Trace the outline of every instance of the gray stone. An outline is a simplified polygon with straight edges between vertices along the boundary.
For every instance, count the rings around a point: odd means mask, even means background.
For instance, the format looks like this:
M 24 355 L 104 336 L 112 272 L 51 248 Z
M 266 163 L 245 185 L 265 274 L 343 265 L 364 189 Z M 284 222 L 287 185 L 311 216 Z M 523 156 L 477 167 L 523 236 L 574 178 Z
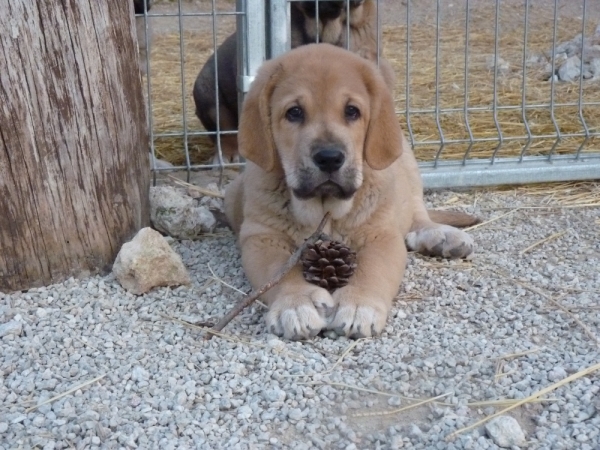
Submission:
M 502 58 L 498 56 L 496 60 L 495 55 L 487 55 L 486 58 L 486 68 L 492 72 L 497 65 L 498 73 L 505 74 L 510 70 L 510 64 Z
M 174 252 L 164 238 L 156 231 L 149 228 L 141 229 L 133 240 L 123 245 L 113 265 L 113 273 L 123 288 L 132 293 L 137 295 L 145 293 L 158 286 L 170 286 L 185 285 L 190 283 L 190 278 L 180 256 Z
M 278 388 L 274 388 L 272 389 L 268 389 L 264 391 L 263 395 L 264 399 L 268 401 L 269 402 L 280 402 L 284 401 L 286 397 L 286 393 L 282 390 Z
M 576 80 L 580 77 L 581 73 L 581 61 L 578 56 L 574 55 L 565 60 L 558 68 L 558 76 L 561 81 L 571 82 Z
M 0 338 L 6 336 L 10 334 L 16 335 L 20 335 L 22 331 L 22 323 L 16 320 L 12 320 L 1 325 L 0 326 Z
M 555 382 L 563 379 L 567 377 L 567 375 L 566 371 L 563 367 L 559 366 L 555 366 L 548 374 L 548 379 L 553 382 Z
M 388 405 L 395 407 L 397 407 L 401 405 L 402 401 L 400 397 L 394 396 L 395 397 L 390 397 L 388 400 Z
M 495 444 L 503 448 L 509 448 L 516 445 L 517 446 L 523 445 L 525 441 L 525 436 L 518 422 L 513 417 L 507 416 L 498 416 L 485 425 L 485 429 L 489 437 L 493 440 Z
M 170 163 L 167 161 L 162 160 L 153 156 L 152 153 L 149 153 L 150 162 L 150 166 L 153 170 L 154 168 L 158 169 L 162 169 L 173 168 L 174 166 Z
M 206 233 L 211 233 L 214 229 L 216 225 L 216 220 L 214 216 L 208 208 L 200 204 L 198 200 L 190 196 L 185 190 L 168 186 L 158 186 L 150 188 L 150 196 L 151 218 L 152 223 L 155 228 L 173 237 L 180 239 L 195 239 Z

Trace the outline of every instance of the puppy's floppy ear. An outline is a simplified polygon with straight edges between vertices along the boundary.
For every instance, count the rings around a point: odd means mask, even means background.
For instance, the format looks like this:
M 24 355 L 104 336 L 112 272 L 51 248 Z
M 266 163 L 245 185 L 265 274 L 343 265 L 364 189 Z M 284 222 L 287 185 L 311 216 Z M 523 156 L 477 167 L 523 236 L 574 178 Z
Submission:
M 365 160 L 370 167 L 377 170 L 385 169 L 395 161 L 403 152 L 403 146 L 402 132 L 396 116 L 392 94 L 383 77 L 372 63 L 367 63 L 363 73 L 364 81 L 370 95 L 371 104 L 370 109 L 370 117 L 365 142 Z
M 256 164 L 268 172 L 274 170 L 278 162 L 278 158 L 272 132 L 270 100 L 282 70 L 281 64 L 267 62 L 262 67 L 252 84 L 243 104 L 238 133 L 239 151 L 242 156 Z

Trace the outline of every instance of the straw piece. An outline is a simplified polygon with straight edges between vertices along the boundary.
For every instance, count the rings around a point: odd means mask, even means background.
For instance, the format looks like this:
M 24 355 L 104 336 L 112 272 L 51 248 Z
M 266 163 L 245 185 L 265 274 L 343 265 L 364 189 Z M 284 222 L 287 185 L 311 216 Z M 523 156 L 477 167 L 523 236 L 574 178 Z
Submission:
M 372 417 L 377 416 L 392 415 L 430 403 L 447 396 L 453 393 L 451 391 L 433 398 L 427 399 L 417 403 L 406 406 L 401 408 L 388 411 L 384 411 L 365 413 L 355 414 L 350 417 Z
M 351 351 L 362 341 L 366 339 L 367 338 L 360 338 L 351 343 L 340 356 L 333 366 L 324 372 L 323 373 L 323 374 L 327 374 L 332 372 L 343 360 L 347 354 Z
M 165 314 L 159 313 L 160 316 L 166 319 L 180 324 L 189 328 L 210 333 L 229 341 L 235 343 L 263 348 L 269 348 L 269 346 L 261 343 L 244 340 L 231 335 L 226 334 L 222 332 L 214 330 L 213 328 L 205 327 L 188 322 Z M 288 355 L 305 361 L 306 359 L 304 355 L 292 351 L 286 350 L 284 353 Z
M 470 227 L 464 228 L 464 231 L 470 231 L 476 229 L 505 217 L 512 214 L 522 208 L 518 207 L 506 213 L 496 217 L 480 223 L 472 226 Z
M 337 387 L 350 389 L 355 390 L 362 392 L 385 396 L 388 397 L 397 397 L 407 401 L 414 401 L 419 400 L 412 398 L 403 396 L 392 393 L 389 393 L 372 389 L 364 388 L 343 383 L 324 381 L 315 381 L 311 382 L 301 382 L 297 384 L 304 385 L 327 385 Z
M 450 441 L 463 432 L 470 430 L 479 426 L 496 417 L 504 414 L 511 410 L 551 392 L 560 387 L 600 369 L 600 362 L 588 368 L 578 372 L 531 395 L 518 401 L 514 404 L 504 409 L 482 419 L 471 425 L 458 430 L 452 433 L 446 437 L 446 441 Z
M 518 357 L 525 356 L 530 354 L 535 353 L 541 350 L 541 348 L 533 348 L 533 349 L 511 354 L 502 355 L 494 359 L 500 360 L 517 358 Z
M 587 336 L 591 338 L 599 347 L 600 345 L 600 341 L 583 322 L 579 319 L 570 311 L 565 307 L 551 297 L 540 290 L 534 287 L 515 279 L 513 279 L 506 274 L 501 271 L 496 272 L 500 274 L 505 278 L 521 286 L 526 289 L 539 295 L 547 300 L 552 304 L 563 311 L 568 315 L 580 326 Z
M 213 191 L 184 181 L 172 175 L 168 174 L 166 175 L 175 183 L 182 186 L 187 187 L 187 188 L 198 192 L 203 195 L 223 199 L 224 195 L 218 192 Z
M 520 252 L 520 256 L 535 248 L 541 245 L 550 241 L 558 238 L 564 235 L 568 231 L 565 231 L 567 230 L 556 233 L 555 233 L 539 241 L 538 241 L 524 249 Z
M 67 391 L 56 396 L 46 400 L 40 403 L 25 410 L 26 413 L 30 412 L 44 405 L 52 402 L 68 395 L 78 390 L 88 386 L 104 378 L 107 375 L 105 374 L 97 377 L 91 380 L 85 382 L 72 388 Z

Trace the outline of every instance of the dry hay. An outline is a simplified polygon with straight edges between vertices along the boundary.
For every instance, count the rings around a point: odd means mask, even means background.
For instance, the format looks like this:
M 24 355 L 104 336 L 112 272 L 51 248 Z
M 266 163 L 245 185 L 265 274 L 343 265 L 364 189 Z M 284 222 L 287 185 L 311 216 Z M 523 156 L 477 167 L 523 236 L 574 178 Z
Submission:
M 182 132 L 184 128 L 179 47 L 180 34 L 156 36 L 151 54 L 151 77 L 154 132 Z M 493 104 L 494 72 L 485 61 L 494 55 L 494 9 L 489 7 L 471 12 L 469 36 L 468 93 L 468 107 L 489 107 Z M 524 8 L 511 5 L 501 8 L 498 56 L 511 65 L 507 73 L 497 73 L 498 106 L 520 106 L 522 101 Z M 465 103 L 465 20 L 458 22 L 442 22 L 439 32 L 439 108 L 463 108 Z M 410 109 L 431 109 L 435 107 L 436 67 L 435 63 L 436 37 L 435 18 L 430 18 L 426 27 L 422 24 L 410 26 Z M 212 32 L 183 33 L 184 55 L 185 98 L 188 131 L 201 131 L 202 127 L 195 115 L 191 93 L 196 74 L 213 51 Z M 406 24 L 385 27 L 383 31 L 384 55 L 393 65 L 397 74 L 396 102 L 399 111 L 406 110 Z M 498 133 L 492 111 L 469 112 L 469 123 L 474 139 L 487 138 L 491 141 L 474 143 L 470 151 L 470 157 L 489 158 L 498 145 Z M 548 155 L 556 140 L 556 130 L 547 106 L 527 110 L 527 119 L 533 135 L 550 135 L 554 137 L 533 140 L 526 155 Z M 530 15 L 526 57 L 551 50 L 553 27 L 551 15 L 533 11 Z M 526 103 L 531 105 L 549 102 L 551 85 L 541 68 L 526 68 Z M 410 113 L 410 124 L 416 143 L 440 138 L 434 113 Z M 440 117 L 440 127 L 445 139 L 469 139 L 463 112 L 443 112 Z M 158 156 L 175 164 L 185 164 L 184 141 L 181 137 L 156 138 L 155 146 Z M 497 119 L 504 138 L 527 135 L 520 109 L 497 111 Z M 577 106 L 555 107 L 555 119 L 562 133 L 583 132 Z M 188 142 L 191 163 L 207 163 L 212 152 L 212 144 L 207 137 L 189 137 Z M 578 102 L 579 83 L 555 82 L 554 100 L 558 103 Z M 556 44 L 571 39 L 581 31 L 581 21 L 574 18 L 559 19 Z M 600 106 L 583 106 L 583 115 L 591 131 L 598 131 L 600 122 Z M 583 94 L 586 102 L 600 102 L 600 81 L 584 81 Z M 462 159 L 469 144 L 447 144 L 440 157 L 446 159 Z M 518 156 L 527 140 L 504 142 L 497 157 Z M 565 138 L 554 148 L 557 153 L 574 153 L 583 142 L 583 138 Z M 416 146 L 417 157 L 421 160 L 432 160 L 439 149 L 439 143 Z M 233 19 L 219 25 L 218 43 L 222 42 L 234 29 Z M 590 151 L 599 140 L 591 138 L 582 151 Z M 400 123 L 407 129 L 406 114 L 400 114 Z M 594 24 L 590 24 L 586 33 L 593 32 Z
M 154 38 L 150 58 L 150 82 L 153 128 L 154 134 L 167 133 L 182 133 L 184 129 L 184 100 L 187 121 L 186 126 L 188 132 L 205 131 L 195 113 L 195 107 L 192 95 L 193 86 L 197 75 L 204 63 L 214 51 L 212 31 L 202 32 L 184 32 L 182 36 L 178 33 L 161 35 Z M 155 138 L 155 151 L 158 158 L 168 161 L 175 165 L 186 165 L 184 146 L 186 142 L 181 136 Z M 213 144 L 207 136 L 190 136 L 187 141 L 191 164 L 209 163 L 213 152 Z M 229 17 L 218 24 L 217 45 L 223 42 L 235 29 L 233 17 Z M 184 88 L 182 93 L 182 77 L 180 43 L 183 42 L 183 70 Z

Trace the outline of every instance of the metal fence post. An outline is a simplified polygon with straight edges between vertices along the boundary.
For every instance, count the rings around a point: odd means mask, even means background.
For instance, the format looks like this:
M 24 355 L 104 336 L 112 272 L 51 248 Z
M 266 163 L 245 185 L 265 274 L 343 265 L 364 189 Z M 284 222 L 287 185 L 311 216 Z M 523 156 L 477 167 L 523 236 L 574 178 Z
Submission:
M 269 22 L 269 58 L 273 58 L 286 52 L 291 48 L 290 10 L 290 5 L 288 0 L 268 0 Z
M 240 112 L 244 96 L 248 91 L 251 84 L 258 69 L 266 59 L 266 31 L 265 6 L 263 0 L 237 0 L 237 10 L 244 13 L 237 16 L 238 80 L 238 101 Z

